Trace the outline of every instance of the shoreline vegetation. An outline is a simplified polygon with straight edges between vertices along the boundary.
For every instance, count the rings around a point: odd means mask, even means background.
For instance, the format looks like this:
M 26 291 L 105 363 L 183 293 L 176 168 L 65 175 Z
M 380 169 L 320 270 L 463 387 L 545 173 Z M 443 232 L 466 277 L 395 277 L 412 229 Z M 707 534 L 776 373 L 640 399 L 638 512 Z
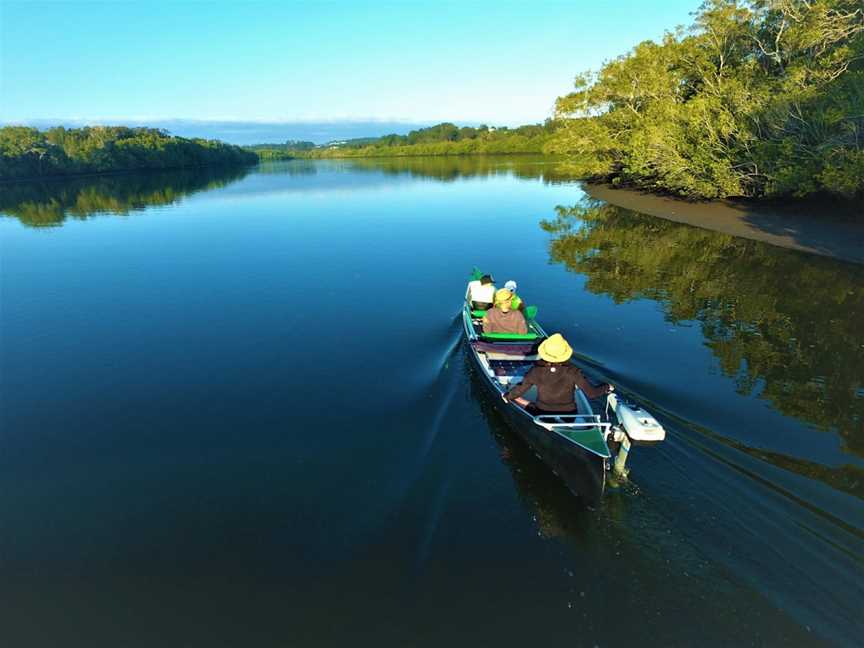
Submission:
M 68 129 L 61 126 L 44 130 L 23 126 L 8 126 L 0 128 L 0 181 L 23 180 L 149 170 L 163 170 L 202 167 L 251 165 L 258 162 L 258 156 L 240 147 L 215 140 L 189 139 L 171 135 L 163 130 L 143 127 L 99 126 Z
M 578 75 L 574 92 L 557 100 L 556 114 L 563 124 L 546 151 L 566 156 L 575 174 L 592 179 L 695 199 L 742 197 L 800 197 L 824 193 L 855 201 L 864 198 L 864 10 L 859 0 L 706 0 L 701 6 L 690 29 L 667 33 L 660 43 L 644 41 L 627 54 L 605 64 L 598 72 Z
M 339 141 L 317 146 L 311 142 L 290 141 L 283 144 L 262 144 L 245 148 L 258 154 L 260 161 L 295 159 L 328 159 L 495 155 L 542 155 L 559 125 L 557 121 L 549 119 L 543 124 L 526 125 L 514 128 L 481 125 L 477 127 L 460 127 L 452 123 L 446 122 L 412 131 L 405 135 L 391 134 L 375 138 L 364 138 Z
M 861 222 L 861 212 L 853 203 L 839 199 L 809 197 L 795 200 L 749 199 L 717 199 L 709 201 L 691 201 L 636 189 L 615 187 L 610 184 L 584 183 L 584 189 L 587 196 L 592 200 L 662 219 L 740 238 L 763 242 L 774 246 L 827 257 L 855 264 L 864 264 L 864 229 Z

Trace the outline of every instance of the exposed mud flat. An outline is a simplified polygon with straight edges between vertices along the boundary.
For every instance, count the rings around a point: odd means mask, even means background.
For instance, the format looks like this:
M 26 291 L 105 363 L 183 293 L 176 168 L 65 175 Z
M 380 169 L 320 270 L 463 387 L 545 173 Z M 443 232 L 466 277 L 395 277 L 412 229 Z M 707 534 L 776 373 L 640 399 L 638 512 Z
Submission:
M 693 202 L 626 189 L 616 189 L 606 184 L 585 184 L 585 190 L 590 196 L 623 207 L 651 215 L 731 235 L 765 242 L 777 246 L 830 257 L 856 263 L 864 263 L 864 205 L 841 205 L 826 203 L 823 208 L 813 202 L 797 205 L 776 205 L 751 203 L 744 201 L 731 201 Z

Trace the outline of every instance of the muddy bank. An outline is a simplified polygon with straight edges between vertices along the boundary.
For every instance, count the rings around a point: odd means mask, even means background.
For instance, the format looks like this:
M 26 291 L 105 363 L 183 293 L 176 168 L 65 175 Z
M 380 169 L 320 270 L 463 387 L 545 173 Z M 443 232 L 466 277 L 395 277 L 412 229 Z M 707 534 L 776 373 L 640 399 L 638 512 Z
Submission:
M 740 237 L 762 241 L 773 245 L 831 257 L 847 261 L 864 264 L 864 214 L 856 213 L 857 207 L 850 205 L 839 206 L 828 204 L 821 208 L 814 203 L 792 206 L 777 206 L 728 201 L 715 201 L 708 203 L 696 203 L 624 189 L 616 189 L 606 185 L 585 183 L 585 191 L 591 196 L 625 208 L 674 221 Z M 859 212 L 864 212 L 862 205 Z

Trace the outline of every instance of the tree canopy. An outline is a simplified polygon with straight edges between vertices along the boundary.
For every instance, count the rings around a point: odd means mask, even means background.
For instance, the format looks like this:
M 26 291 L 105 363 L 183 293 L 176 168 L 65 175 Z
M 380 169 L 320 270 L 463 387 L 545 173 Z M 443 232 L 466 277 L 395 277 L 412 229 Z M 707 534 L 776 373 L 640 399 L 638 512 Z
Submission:
M 480 126 L 476 127 L 460 126 L 447 122 L 412 131 L 405 135 L 390 134 L 377 138 L 362 138 L 330 143 L 311 150 L 295 150 L 290 153 L 298 157 L 326 158 L 373 157 L 445 156 L 449 155 L 542 153 L 557 125 L 552 119 L 542 124 L 525 125 L 516 128 Z M 276 153 L 258 151 L 262 157 L 279 157 Z
M 556 113 L 562 124 L 545 150 L 567 155 L 576 174 L 696 198 L 735 196 L 796 196 L 824 192 L 854 199 L 864 197 L 864 6 L 860 0 L 707 0 L 701 7 L 690 30 L 667 33 L 659 44 L 648 40 L 594 72 L 577 76 L 574 92 L 557 100 Z
M 0 127 L 0 179 L 33 178 L 60 175 L 148 169 L 162 169 L 219 165 L 240 165 L 257 163 L 258 156 L 244 149 L 215 140 L 189 139 L 173 136 L 160 129 L 99 126 L 70 129 L 59 127 L 43 130 L 22 126 Z

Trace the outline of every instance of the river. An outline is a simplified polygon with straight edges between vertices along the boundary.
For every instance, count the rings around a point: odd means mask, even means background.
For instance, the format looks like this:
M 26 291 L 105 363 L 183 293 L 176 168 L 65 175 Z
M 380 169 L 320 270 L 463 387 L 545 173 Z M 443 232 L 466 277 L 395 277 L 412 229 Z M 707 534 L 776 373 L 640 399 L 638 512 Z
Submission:
M 521 645 L 549 640 L 579 646 L 676 645 L 856 645 L 864 629 L 864 267 L 674 222 L 604 203 L 544 160 L 527 158 L 293 161 L 240 170 L 114 176 L 0 186 L 0 638 L 7 646 Z M 581 366 L 647 405 L 668 429 L 667 442 L 632 452 L 630 483 L 590 512 L 525 448 L 482 391 L 466 355 L 458 315 L 466 281 L 474 266 L 515 281 L 545 328 L 571 340 Z

